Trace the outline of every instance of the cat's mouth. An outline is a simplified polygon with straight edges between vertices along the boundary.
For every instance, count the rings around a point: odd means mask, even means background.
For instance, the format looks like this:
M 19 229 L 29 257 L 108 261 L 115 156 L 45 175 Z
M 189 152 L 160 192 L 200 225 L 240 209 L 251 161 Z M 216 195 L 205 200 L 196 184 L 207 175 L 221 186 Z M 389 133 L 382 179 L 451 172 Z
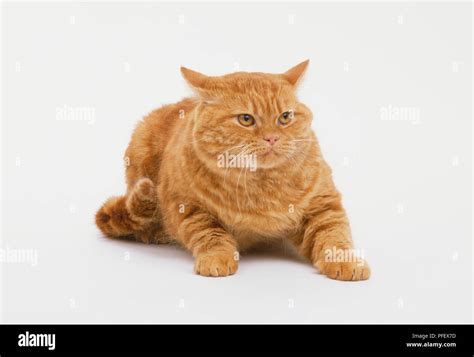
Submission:
M 276 152 L 272 149 L 274 148 L 268 148 L 268 149 L 264 151 L 261 155 L 262 156 L 268 156 L 275 153 Z
M 276 153 L 275 149 L 272 147 L 269 148 L 261 154 L 262 157 L 266 157 L 271 155 L 275 155 Z

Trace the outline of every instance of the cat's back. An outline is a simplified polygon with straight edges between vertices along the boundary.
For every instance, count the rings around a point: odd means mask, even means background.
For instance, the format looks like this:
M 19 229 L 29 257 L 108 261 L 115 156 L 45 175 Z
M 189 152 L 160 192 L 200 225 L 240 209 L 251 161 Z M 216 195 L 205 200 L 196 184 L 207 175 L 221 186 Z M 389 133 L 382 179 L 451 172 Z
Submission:
M 126 174 L 127 182 L 129 189 L 139 179 L 146 176 L 156 182 L 159 170 L 161 165 L 162 155 L 167 145 L 175 132 L 180 130 L 180 126 L 184 125 L 185 119 L 188 113 L 191 113 L 196 104 L 195 100 L 191 98 L 187 98 L 177 103 L 165 105 L 153 111 L 137 124 L 128 147 L 125 153 Z

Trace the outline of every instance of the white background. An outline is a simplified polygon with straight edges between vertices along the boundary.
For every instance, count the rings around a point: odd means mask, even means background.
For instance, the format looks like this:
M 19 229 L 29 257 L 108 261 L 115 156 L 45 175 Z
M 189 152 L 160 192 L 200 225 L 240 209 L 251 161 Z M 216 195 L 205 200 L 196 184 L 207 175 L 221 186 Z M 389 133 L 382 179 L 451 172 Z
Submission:
M 2 322 L 13 323 L 125 322 L 142 323 L 461 323 L 472 322 L 472 216 L 471 7 L 470 3 L 382 3 L 263 3 L 259 4 L 83 3 L 2 4 L 2 250 L 36 249 L 38 263 L 1 261 Z M 369 281 L 354 283 L 336 282 L 315 273 L 311 266 L 278 249 L 243 255 L 236 276 L 218 279 L 195 276 L 191 254 L 172 246 L 151 246 L 102 238 L 94 224 L 94 213 L 108 196 L 122 194 L 125 189 L 122 156 L 137 120 L 161 104 L 177 101 L 190 93 L 179 74 L 180 64 L 214 76 L 236 70 L 281 72 L 307 58 L 312 60 L 299 96 L 313 111 L 315 130 L 348 210 L 355 242 L 372 266 L 373 276 Z M 418 120 L 382 120 L 381 111 L 388 107 L 412 107 L 419 112 Z M 93 120 L 65 120 L 56 113 L 63 107 L 86 107 L 95 112 Z

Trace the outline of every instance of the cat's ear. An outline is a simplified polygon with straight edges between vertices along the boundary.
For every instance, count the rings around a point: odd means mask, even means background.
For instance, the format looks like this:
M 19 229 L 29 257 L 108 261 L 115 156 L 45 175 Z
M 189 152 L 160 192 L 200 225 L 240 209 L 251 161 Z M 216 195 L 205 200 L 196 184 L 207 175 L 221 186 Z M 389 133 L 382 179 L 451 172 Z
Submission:
M 198 94 L 203 95 L 206 91 L 206 85 L 207 85 L 209 81 L 209 77 L 201 73 L 192 70 L 182 66 L 180 69 L 183 77 L 194 91 Z
M 203 87 L 208 78 L 209 77 L 205 75 L 196 71 L 194 71 L 183 66 L 180 69 L 182 74 L 184 78 L 192 87 L 199 88 Z
M 283 72 L 283 76 L 291 85 L 295 86 L 299 83 L 303 76 L 307 68 L 309 63 L 309 59 L 304 61 L 293 67 L 284 73 Z

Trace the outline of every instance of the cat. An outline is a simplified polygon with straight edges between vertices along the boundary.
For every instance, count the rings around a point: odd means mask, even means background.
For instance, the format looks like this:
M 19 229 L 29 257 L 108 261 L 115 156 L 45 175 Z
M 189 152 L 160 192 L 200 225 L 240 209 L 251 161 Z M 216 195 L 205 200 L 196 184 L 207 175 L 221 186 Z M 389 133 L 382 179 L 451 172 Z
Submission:
M 369 265 L 361 258 L 347 259 L 353 247 L 348 219 L 341 202 L 341 196 L 334 185 L 330 168 L 323 158 L 315 135 L 311 128 L 312 114 L 309 108 L 297 99 L 296 90 L 310 61 L 306 60 L 281 74 L 253 72 L 238 72 L 220 76 L 208 76 L 181 66 L 181 73 L 196 95 L 153 111 L 137 125 L 125 154 L 127 189 L 126 195 L 109 198 L 96 213 L 96 224 L 105 235 L 113 238 L 128 237 L 147 243 L 162 243 L 177 242 L 190 251 L 195 259 L 194 271 L 200 275 L 218 277 L 232 275 L 238 270 L 239 253 L 259 243 L 281 240 L 288 242 L 321 273 L 336 280 L 367 280 L 370 275 Z

